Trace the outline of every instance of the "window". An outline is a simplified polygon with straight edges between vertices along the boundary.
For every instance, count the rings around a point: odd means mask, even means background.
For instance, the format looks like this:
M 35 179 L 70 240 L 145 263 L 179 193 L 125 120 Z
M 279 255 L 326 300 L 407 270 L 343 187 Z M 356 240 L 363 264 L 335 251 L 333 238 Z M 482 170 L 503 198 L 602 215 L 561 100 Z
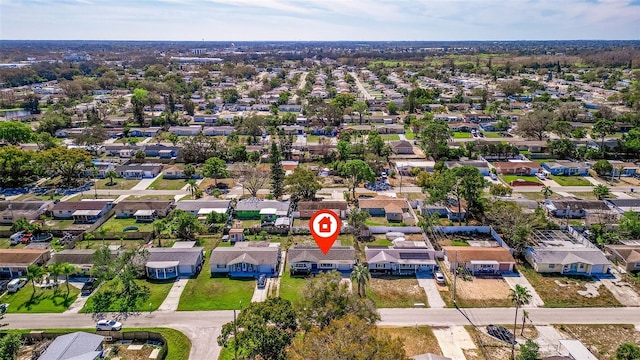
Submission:
M 549 264 L 548 268 L 550 269 L 554 269 L 555 268 L 555 264 Z
M 584 264 L 582 263 L 580 263 L 579 268 L 582 269 L 584 268 Z
M 323 263 L 319 264 L 319 267 L 322 268 L 332 268 L 333 266 L 333 264 L 327 263 Z
M 218 264 L 217 263 L 216 268 L 221 269 L 226 268 L 226 265 L 222 264 Z
M 385 268 L 385 264 L 375 264 L 375 267 L 378 269 L 383 269 Z M 636 264 L 639 265 L 640 265 L 640 264 Z
M 636 265 L 634 266 L 636 269 L 640 269 L 640 262 L 634 264 Z
M 176 270 L 173 268 L 169 268 L 165 270 L 167 271 L 165 272 L 172 273 Z

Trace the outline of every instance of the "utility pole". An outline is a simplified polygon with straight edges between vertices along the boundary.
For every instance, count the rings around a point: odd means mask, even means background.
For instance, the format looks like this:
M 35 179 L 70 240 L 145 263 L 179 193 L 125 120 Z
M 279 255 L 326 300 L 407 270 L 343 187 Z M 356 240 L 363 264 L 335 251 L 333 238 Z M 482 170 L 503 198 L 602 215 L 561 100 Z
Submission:
M 455 265 L 453 275 L 454 275 L 453 288 L 453 302 L 455 307 L 457 307 L 456 302 L 456 287 L 458 263 L 458 251 L 456 251 L 455 254 Z

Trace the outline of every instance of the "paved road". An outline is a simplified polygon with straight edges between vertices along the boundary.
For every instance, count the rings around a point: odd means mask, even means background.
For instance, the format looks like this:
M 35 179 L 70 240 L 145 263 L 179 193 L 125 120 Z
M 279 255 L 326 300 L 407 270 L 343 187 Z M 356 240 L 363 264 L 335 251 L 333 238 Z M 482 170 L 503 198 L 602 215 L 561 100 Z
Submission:
M 355 79 L 356 85 L 362 94 L 366 101 L 367 100 L 372 100 L 375 98 L 369 94 L 360 81 L 356 73 L 354 72 L 350 72 L 349 74 Z

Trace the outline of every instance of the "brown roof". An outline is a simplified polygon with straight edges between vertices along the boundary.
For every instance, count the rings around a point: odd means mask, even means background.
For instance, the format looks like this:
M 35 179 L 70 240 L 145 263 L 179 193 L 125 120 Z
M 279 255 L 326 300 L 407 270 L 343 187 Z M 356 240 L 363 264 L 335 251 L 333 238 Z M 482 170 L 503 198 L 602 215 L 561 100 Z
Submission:
M 616 252 L 628 263 L 640 263 L 640 246 L 622 245 L 608 245 L 607 248 Z
M 529 162 L 526 161 L 522 162 L 498 162 L 494 163 L 494 167 L 501 169 L 517 169 L 521 168 L 538 169 L 540 168 L 540 165 L 536 162 Z
M 401 199 L 393 198 L 386 196 L 379 196 L 369 199 L 359 199 L 359 209 L 378 208 L 385 208 L 391 205 L 397 206 L 403 209 L 409 208 L 409 205 L 405 199 Z
M 53 211 L 62 210 L 62 211 L 69 210 L 101 210 L 107 204 L 113 201 L 96 201 L 92 200 L 90 201 L 62 201 L 57 204 L 53 206 Z
M 349 207 L 346 201 L 336 200 L 338 201 L 304 201 L 298 202 L 298 211 L 305 210 L 311 210 L 330 209 L 334 209 L 345 210 Z
M 0 264 L 22 264 L 29 265 L 33 263 L 38 259 L 44 254 L 49 252 L 49 250 L 43 249 L 0 249 Z
M 134 201 L 123 201 L 117 204 L 115 207 L 116 210 L 160 210 L 165 209 L 171 205 L 174 201 L 149 200 L 142 201 L 136 200 Z
M 471 247 L 449 246 L 444 246 L 443 249 L 450 261 L 467 262 L 473 261 L 493 260 L 504 263 L 508 262 L 515 263 L 515 260 L 509 251 L 501 247 Z

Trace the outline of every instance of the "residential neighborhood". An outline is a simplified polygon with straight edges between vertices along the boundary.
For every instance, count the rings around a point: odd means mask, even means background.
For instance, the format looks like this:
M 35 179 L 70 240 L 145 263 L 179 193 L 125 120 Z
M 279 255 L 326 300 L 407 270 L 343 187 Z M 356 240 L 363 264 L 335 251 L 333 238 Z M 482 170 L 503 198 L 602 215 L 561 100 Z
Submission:
M 6 329 L 0 329 L 0 338 L 21 340 L 20 359 L 319 359 L 330 358 L 320 344 L 299 339 L 329 339 L 341 333 L 365 355 L 334 359 L 624 359 L 617 354 L 640 344 L 640 78 L 638 45 L 545 45 L 544 49 L 528 43 L 440 45 L 327 44 L 169 43 L 149 45 L 114 42 L 112 51 L 94 43 L 73 51 L 63 43 L 37 44 L 32 48 L 3 41 L 0 59 L 0 307 Z M 338 221 L 334 242 L 323 250 L 313 229 L 314 213 L 330 210 Z M 277 327 L 281 340 L 270 342 L 271 327 Z M 319 225 L 330 232 L 332 222 L 326 217 Z M 374 343 L 386 357 L 368 352 Z M 339 332 L 356 328 L 352 336 Z

